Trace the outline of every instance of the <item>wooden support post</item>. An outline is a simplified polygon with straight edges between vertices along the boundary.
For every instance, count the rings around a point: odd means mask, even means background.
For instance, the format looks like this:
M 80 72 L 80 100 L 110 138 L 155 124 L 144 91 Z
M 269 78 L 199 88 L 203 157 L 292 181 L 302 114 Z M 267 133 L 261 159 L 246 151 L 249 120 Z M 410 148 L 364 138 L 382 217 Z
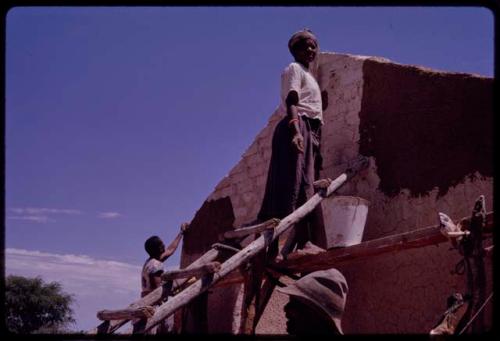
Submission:
M 472 333 L 480 333 L 484 332 L 484 311 L 479 312 L 480 307 L 486 301 L 486 275 L 484 261 L 485 252 L 482 244 L 484 227 L 486 223 L 486 219 L 485 198 L 482 194 L 476 201 L 473 209 L 469 228 L 470 234 L 463 240 L 461 244 L 465 262 L 467 277 L 466 281 L 467 287 L 467 292 L 471 297 L 470 305 L 464 319 L 460 325 L 460 328 L 465 323 L 473 316 L 477 313 L 479 313 L 472 324 Z
M 101 320 L 117 320 L 139 318 L 149 318 L 153 316 L 155 311 L 154 307 L 150 306 L 145 306 L 143 307 L 134 308 L 130 308 L 119 310 L 102 310 L 97 313 L 97 318 Z
M 175 279 L 191 277 L 200 277 L 208 274 L 212 274 L 220 270 L 220 262 L 212 262 L 195 267 L 187 269 L 183 269 L 168 271 L 162 274 L 161 277 L 163 281 L 173 280 Z
M 274 218 L 259 224 L 230 231 L 226 231 L 223 235 L 224 240 L 225 239 L 242 238 L 252 234 L 260 233 L 269 229 L 273 229 L 279 224 L 280 220 L 275 218 Z
M 255 292 L 260 289 L 254 287 L 254 278 L 252 275 L 245 271 L 243 275 L 243 298 L 241 310 L 240 325 L 239 334 L 248 335 L 253 334 L 253 322 L 255 315 L 256 296 Z
M 333 181 L 327 190 L 317 193 L 304 204 L 282 220 L 274 230 L 265 230 L 262 235 L 223 263 L 220 270 L 214 274 L 211 279 L 199 280 L 160 306 L 153 317 L 148 320 L 145 331 L 149 330 L 180 308 L 186 305 L 196 297 L 206 291 L 221 279 L 248 261 L 272 243 L 276 239 L 313 210 L 325 197 L 330 195 L 343 185 L 346 181 L 352 177 L 360 170 L 367 167 L 368 163 L 366 158 L 360 157 L 347 170 Z
M 260 302 L 260 294 L 262 279 L 264 274 L 267 255 L 265 250 L 253 258 L 248 264 L 246 271 L 244 271 L 244 295 L 242 305 L 240 324 L 240 334 L 254 335 L 255 331 L 255 319 L 257 311 L 257 308 Z

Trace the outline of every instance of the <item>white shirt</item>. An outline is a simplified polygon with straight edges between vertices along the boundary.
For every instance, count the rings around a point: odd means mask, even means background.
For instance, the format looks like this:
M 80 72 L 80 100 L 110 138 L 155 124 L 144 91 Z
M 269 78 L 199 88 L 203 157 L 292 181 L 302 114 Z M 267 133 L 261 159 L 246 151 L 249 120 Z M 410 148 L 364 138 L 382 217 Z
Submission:
M 152 288 L 150 280 L 150 275 L 152 275 L 156 273 L 161 271 L 162 272 L 164 271 L 162 262 L 153 258 L 149 258 L 145 263 L 142 270 L 141 278 L 142 294 L 151 292 L 154 288 Z
M 162 262 L 153 258 L 149 258 L 145 263 L 142 270 L 141 279 L 141 283 L 142 291 L 141 295 L 142 297 L 154 290 L 151 286 L 150 275 L 156 274 L 161 271 L 162 273 L 164 270 Z M 162 333 L 167 331 L 171 332 L 173 330 L 174 322 L 174 316 L 172 313 L 169 317 L 162 321 Z M 156 334 L 159 327 L 159 326 L 154 327 L 148 332 L 145 334 Z M 135 318 L 132 323 L 137 323 L 141 318 Z
M 323 123 L 322 107 L 321 92 L 318 83 L 312 74 L 302 65 L 296 62 L 292 62 L 283 70 L 281 77 L 281 108 L 286 114 L 286 99 L 288 94 L 291 90 L 295 90 L 298 94 L 299 100 L 297 105 L 298 115 L 304 115 L 310 118 L 318 119 Z

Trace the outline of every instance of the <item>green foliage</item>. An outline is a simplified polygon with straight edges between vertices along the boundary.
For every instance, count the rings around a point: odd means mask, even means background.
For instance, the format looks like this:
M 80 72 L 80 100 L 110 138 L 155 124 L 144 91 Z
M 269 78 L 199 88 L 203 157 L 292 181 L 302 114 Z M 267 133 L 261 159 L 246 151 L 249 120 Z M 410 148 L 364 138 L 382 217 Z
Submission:
M 40 277 L 32 278 L 11 275 L 6 278 L 5 287 L 5 313 L 7 329 L 12 332 L 26 334 L 35 332 L 56 331 L 71 323 L 75 322 L 72 316 L 73 312 L 70 306 L 74 301 L 73 296 L 62 291 L 61 283 L 56 282 L 44 283 Z

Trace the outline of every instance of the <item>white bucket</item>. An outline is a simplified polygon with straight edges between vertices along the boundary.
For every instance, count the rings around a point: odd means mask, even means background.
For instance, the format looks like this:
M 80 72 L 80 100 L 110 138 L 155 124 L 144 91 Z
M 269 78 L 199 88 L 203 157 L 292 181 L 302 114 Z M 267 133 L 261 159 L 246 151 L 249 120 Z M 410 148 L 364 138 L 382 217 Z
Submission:
M 334 196 L 329 198 L 325 198 L 321 203 L 323 213 L 326 243 L 327 248 L 338 247 L 342 247 L 354 245 L 361 243 L 367 216 L 369 201 L 360 197 L 346 196 Z

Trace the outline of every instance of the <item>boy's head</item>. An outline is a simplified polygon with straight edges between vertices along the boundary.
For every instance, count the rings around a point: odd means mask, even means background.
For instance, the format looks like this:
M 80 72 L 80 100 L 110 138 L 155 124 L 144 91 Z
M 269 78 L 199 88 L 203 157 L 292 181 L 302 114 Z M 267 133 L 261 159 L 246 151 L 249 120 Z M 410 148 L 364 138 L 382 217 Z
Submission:
M 302 63 L 307 64 L 313 61 L 316 55 L 318 48 L 318 42 L 316 37 L 309 29 L 304 29 L 293 34 L 288 43 L 288 46 L 291 53 L 297 61 Z
M 165 251 L 165 246 L 162 240 L 157 236 L 153 236 L 149 238 L 148 238 L 145 243 L 145 249 L 148 254 L 153 258 L 159 258 L 161 254 Z

